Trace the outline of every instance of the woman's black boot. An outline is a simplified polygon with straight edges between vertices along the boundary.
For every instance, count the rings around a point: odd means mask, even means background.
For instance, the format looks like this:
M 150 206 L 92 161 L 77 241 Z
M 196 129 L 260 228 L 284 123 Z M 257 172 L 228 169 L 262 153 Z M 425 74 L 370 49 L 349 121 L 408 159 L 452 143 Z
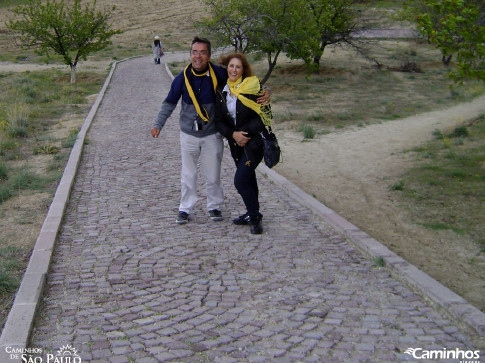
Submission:
M 263 216 L 260 214 L 257 216 L 250 216 L 249 221 L 250 219 L 250 232 L 253 234 L 262 234 L 263 232 L 262 220 Z
M 233 219 L 233 224 L 238 225 L 249 225 L 250 223 L 250 218 L 248 214 L 249 213 L 246 213 L 242 215 L 235 219 Z

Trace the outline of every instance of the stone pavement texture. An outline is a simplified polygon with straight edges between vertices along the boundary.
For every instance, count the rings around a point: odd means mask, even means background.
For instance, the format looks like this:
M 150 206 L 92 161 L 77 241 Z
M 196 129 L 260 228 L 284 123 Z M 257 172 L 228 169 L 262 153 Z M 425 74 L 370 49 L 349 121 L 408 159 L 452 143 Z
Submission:
M 264 175 L 258 175 L 265 231 L 263 235 L 251 235 L 246 227 L 232 225 L 231 220 L 245 210 L 232 184 L 234 168 L 227 149 L 223 163 L 223 185 L 225 192 L 224 222 L 212 222 L 206 212 L 204 183 L 199 181 L 200 199 L 189 223 L 181 226 L 175 223 L 180 191 L 179 107 L 174 113 L 158 139 L 152 139 L 148 132 L 172 81 L 162 66 L 155 66 L 148 56 L 119 63 L 87 135 L 87 140 L 56 243 L 41 303 L 36 316 L 29 346 L 53 354 L 68 344 L 76 349 L 83 362 L 387 362 L 416 359 L 404 352 L 407 348 L 477 350 L 483 347 L 483 337 L 451 317 L 401 279 L 394 277 L 389 268 L 380 268 L 343 233 L 335 229 Z

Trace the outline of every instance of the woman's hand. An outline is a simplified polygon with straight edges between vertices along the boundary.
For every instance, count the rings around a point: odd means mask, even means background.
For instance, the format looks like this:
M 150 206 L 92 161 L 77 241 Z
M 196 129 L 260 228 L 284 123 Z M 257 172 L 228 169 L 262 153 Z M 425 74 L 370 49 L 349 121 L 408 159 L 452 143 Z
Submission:
M 248 133 L 247 132 L 239 131 L 234 131 L 232 135 L 233 139 L 235 140 L 236 144 L 242 147 L 244 147 L 251 138 L 247 137 Z

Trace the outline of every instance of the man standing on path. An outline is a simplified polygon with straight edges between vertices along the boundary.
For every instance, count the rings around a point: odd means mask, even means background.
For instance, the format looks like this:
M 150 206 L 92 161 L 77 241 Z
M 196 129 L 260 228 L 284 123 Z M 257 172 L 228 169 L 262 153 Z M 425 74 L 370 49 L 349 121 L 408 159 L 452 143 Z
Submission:
M 168 95 L 163 102 L 151 132 L 153 138 L 158 138 L 161 130 L 182 96 L 182 102 L 180 116 L 180 139 L 182 160 L 181 183 L 181 198 L 176 223 L 181 224 L 187 223 L 190 215 L 198 199 L 197 194 L 197 165 L 199 158 L 201 162 L 201 170 L 206 182 L 207 204 L 210 218 L 214 221 L 219 221 L 223 219 L 221 209 L 224 198 L 223 191 L 220 182 L 221 166 L 223 151 L 223 144 L 222 137 L 217 131 L 214 124 L 215 104 L 215 91 L 218 84 L 225 84 L 227 80 L 227 71 L 223 68 L 210 62 L 211 54 L 211 44 L 206 38 L 194 37 L 190 53 L 191 62 L 173 81 Z M 265 95 L 259 102 L 263 103 L 269 101 L 269 95 Z

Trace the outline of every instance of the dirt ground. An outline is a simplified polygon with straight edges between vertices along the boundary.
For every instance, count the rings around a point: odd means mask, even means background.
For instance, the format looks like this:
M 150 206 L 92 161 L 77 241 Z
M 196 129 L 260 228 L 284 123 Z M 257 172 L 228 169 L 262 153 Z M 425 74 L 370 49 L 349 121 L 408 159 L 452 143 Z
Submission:
M 472 102 L 399 120 L 376 124 L 363 128 L 356 128 L 319 136 L 310 142 L 302 142 L 302 133 L 285 129 L 285 125 L 276 128 L 283 154 L 283 162 L 275 167 L 276 171 L 355 225 L 385 245 L 393 251 L 454 291 L 482 310 L 485 310 L 485 281 L 483 277 L 485 272 L 485 259 L 477 244 L 451 231 L 439 231 L 424 228 L 411 221 L 410 211 L 400 206 L 395 192 L 389 190 L 389 186 L 399 179 L 413 164 L 412 154 L 404 152 L 433 138 L 432 133 L 435 129 L 448 130 L 485 112 L 485 96 L 481 96 Z M 469 263 L 472 258 L 477 261 L 473 264 Z

